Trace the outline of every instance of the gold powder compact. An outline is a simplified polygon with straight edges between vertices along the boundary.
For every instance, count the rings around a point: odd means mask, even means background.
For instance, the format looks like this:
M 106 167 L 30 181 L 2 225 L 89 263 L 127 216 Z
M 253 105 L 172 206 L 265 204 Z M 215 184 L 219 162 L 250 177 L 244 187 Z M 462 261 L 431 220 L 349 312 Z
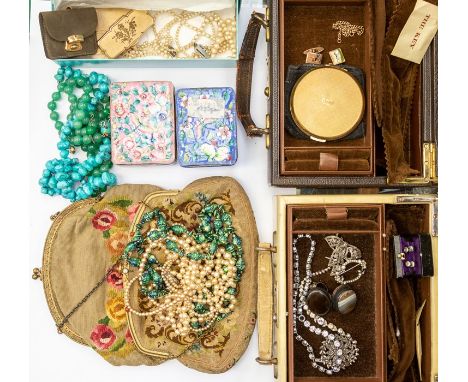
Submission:
M 361 122 L 364 114 L 365 106 L 364 92 L 356 77 L 343 68 L 335 66 L 323 66 L 310 69 L 299 78 L 293 87 L 290 98 L 290 107 L 291 115 L 298 128 L 312 139 L 323 142 L 337 140 L 345 137 L 355 130 Z

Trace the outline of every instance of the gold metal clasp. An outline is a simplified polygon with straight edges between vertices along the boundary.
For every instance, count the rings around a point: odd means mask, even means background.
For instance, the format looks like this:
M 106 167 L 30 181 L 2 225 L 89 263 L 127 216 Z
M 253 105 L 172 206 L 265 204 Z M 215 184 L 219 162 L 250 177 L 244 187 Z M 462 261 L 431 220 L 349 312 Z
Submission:
M 65 50 L 69 52 L 74 52 L 82 50 L 82 43 L 84 42 L 84 38 L 83 35 L 70 35 L 72 36 L 68 36 L 67 40 L 65 43 Z
M 271 244 L 269 243 L 260 242 L 258 247 L 254 248 L 258 251 L 266 251 L 271 253 L 275 253 L 277 252 L 277 248 Z
M 34 268 L 33 270 L 32 279 L 35 280 L 42 280 L 42 276 L 41 269 L 39 268 Z
M 54 221 L 52 220 L 54 220 L 60 215 L 61 211 L 59 211 L 50 216 L 50 220 Z
M 409 184 L 421 184 L 433 182 L 436 183 L 438 182 L 437 171 L 437 152 L 435 143 L 423 143 L 423 165 L 422 176 L 410 177 L 406 178 L 402 183 Z
M 265 131 L 265 145 L 266 149 L 269 149 L 270 147 L 270 114 L 266 114 Z
M 252 15 L 255 18 L 260 22 L 265 29 L 266 42 L 269 42 L 270 40 L 269 17 L 270 18 L 269 12 L 269 8 L 267 6 L 265 15 L 262 14 L 254 11 Z
M 262 365 L 277 365 L 278 361 L 277 358 L 266 359 L 262 359 L 259 357 L 257 357 L 256 360 L 256 362 Z

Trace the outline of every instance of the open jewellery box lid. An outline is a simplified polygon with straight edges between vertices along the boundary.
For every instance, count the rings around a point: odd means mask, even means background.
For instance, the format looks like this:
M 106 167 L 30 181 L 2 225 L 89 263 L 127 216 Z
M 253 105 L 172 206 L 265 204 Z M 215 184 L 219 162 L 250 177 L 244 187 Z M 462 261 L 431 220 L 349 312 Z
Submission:
M 91 347 L 113 365 L 157 365 L 170 358 L 176 358 L 185 365 L 202 372 L 215 373 L 224 372 L 234 365 L 244 352 L 248 344 L 256 322 L 257 275 L 256 247 L 259 239 L 254 217 L 249 200 L 242 187 L 234 179 L 226 177 L 212 177 L 195 181 L 180 191 L 167 191 L 152 185 L 122 185 L 111 188 L 102 198 L 94 198 L 74 203 L 55 216 L 45 243 L 41 276 L 50 311 L 61 332 L 77 342 Z M 157 330 L 150 318 L 136 326 L 136 332 L 130 330 L 124 305 L 121 273 L 119 268 L 111 268 L 121 255 L 131 235 L 130 227 L 134 217 L 150 209 L 159 208 L 171 223 L 193 227 L 198 224 L 197 215 L 205 201 L 223 205 L 232 217 L 232 225 L 242 240 L 244 267 L 234 312 L 218 322 L 208 331 L 199 336 L 188 335 L 182 338 L 167 328 Z M 102 283 L 64 324 L 63 319 L 97 284 L 107 274 Z M 159 352 L 151 353 L 156 347 Z

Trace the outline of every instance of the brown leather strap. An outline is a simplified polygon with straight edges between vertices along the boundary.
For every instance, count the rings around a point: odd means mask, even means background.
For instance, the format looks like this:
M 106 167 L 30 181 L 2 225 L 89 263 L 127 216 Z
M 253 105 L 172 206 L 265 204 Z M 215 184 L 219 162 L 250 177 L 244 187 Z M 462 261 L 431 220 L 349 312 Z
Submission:
M 250 113 L 251 91 L 254 61 L 258 38 L 261 27 L 266 25 L 265 15 L 255 12 L 253 12 L 246 31 L 240 52 L 237 66 L 236 99 L 237 115 L 245 129 L 248 136 L 261 136 L 268 132 L 266 129 L 258 128 L 253 121 Z

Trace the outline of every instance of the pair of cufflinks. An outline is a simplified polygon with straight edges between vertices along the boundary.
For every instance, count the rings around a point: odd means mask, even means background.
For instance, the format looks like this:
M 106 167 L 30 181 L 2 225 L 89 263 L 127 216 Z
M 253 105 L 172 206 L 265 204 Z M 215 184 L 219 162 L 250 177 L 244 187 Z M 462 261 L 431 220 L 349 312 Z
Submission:
M 322 61 L 324 48 L 322 47 L 316 47 L 314 48 L 310 48 L 303 52 L 306 56 L 306 63 L 311 64 L 315 64 L 320 65 Z M 345 62 L 345 58 L 341 48 L 338 48 L 328 52 L 334 66 L 335 65 L 341 64 Z

